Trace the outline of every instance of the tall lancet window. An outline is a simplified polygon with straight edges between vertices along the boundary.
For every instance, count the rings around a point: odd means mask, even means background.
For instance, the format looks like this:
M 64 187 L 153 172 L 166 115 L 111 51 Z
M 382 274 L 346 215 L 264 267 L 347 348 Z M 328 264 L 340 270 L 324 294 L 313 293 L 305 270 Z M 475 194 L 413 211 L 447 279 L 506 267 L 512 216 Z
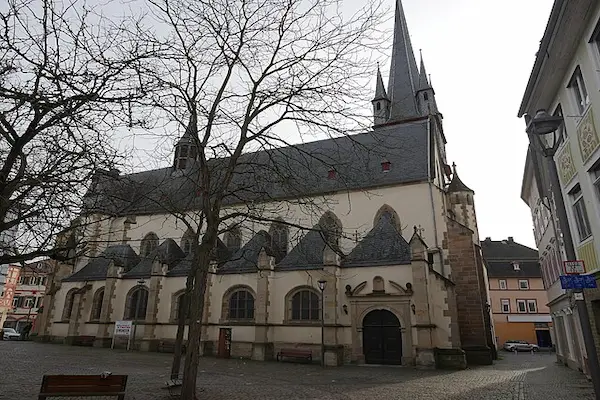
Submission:
M 269 233 L 271 237 L 271 246 L 275 254 L 275 258 L 276 262 L 281 261 L 287 254 L 287 250 L 289 237 L 289 233 L 288 226 L 283 222 L 273 222 L 269 230 Z

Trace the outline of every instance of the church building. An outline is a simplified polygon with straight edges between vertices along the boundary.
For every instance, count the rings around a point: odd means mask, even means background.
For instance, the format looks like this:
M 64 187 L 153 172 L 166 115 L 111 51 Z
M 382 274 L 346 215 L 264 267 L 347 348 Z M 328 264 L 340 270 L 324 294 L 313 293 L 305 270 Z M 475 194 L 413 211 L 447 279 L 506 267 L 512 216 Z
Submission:
M 278 171 L 292 170 L 298 182 L 291 189 L 268 174 L 254 171 L 256 201 L 269 209 L 268 222 L 237 221 L 219 239 L 207 283 L 201 343 L 201 354 L 274 360 L 282 349 L 310 350 L 313 360 L 320 360 L 323 340 L 324 364 L 334 366 L 350 363 L 390 364 L 465 368 L 466 363 L 491 364 L 493 347 L 485 271 L 481 255 L 473 191 L 463 183 L 446 156 L 443 120 L 422 57 L 418 68 L 401 2 L 397 0 L 392 55 L 387 90 L 378 67 L 374 93 L 364 95 L 366 103 L 372 97 L 373 129 L 368 132 L 246 154 L 247 166 L 267 163 Z M 84 231 L 89 253 L 70 264 L 58 264 L 38 326 L 40 340 L 82 345 L 111 346 L 116 321 L 135 320 L 136 329 L 133 348 L 150 351 L 169 351 L 175 342 L 178 315 L 191 263 L 189 231 L 163 205 L 167 203 L 193 208 L 195 191 L 183 181 L 198 152 L 185 134 L 176 145 L 172 167 L 125 175 L 115 171 L 101 171 L 87 196 L 104 207 L 86 208 L 85 218 L 94 222 Z M 248 183 L 248 172 L 241 169 L 233 184 Z M 308 207 L 293 198 L 309 199 L 320 207 Z M 225 208 L 241 207 L 233 197 L 225 202 Z M 166 188 L 162 193 L 148 193 L 148 187 Z

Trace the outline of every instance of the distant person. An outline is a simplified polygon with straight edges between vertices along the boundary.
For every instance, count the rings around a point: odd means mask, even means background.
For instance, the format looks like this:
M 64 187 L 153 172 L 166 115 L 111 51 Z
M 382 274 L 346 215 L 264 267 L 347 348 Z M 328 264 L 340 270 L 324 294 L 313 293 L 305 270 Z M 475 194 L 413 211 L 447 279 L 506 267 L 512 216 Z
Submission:
M 31 331 L 31 324 L 26 324 L 21 333 L 21 340 L 28 340 L 30 331 Z

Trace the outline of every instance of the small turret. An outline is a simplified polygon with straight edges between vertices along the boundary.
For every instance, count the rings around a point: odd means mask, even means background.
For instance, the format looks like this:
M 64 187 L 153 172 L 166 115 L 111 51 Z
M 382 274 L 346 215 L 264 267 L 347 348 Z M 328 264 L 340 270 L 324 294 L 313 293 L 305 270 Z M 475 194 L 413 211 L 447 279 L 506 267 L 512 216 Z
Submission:
M 196 142 L 194 138 L 194 133 L 197 132 L 197 126 L 196 117 L 192 116 L 184 134 L 179 140 L 175 146 L 175 154 L 173 166 L 174 171 L 183 170 L 191 167 L 196 160 L 198 154 Z
M 431 84 L 426 71 L 422 53 L 420 49 L 420 64 L 419 81 L 417 93 L 417 100 L 419 111 L 422 115 L 436 114 L 438 111 L 436 102 L 435 97 L 435 92 Z
M 390 106 L 390 101 L 385 90 L 380 70 L 378 65 L 377 69 L 376 86 L 375 91 L 375 95 L 372 101 L 373 107 L 374 125 L 376 126 L 384 123 L 388 121 L 389 116 Z

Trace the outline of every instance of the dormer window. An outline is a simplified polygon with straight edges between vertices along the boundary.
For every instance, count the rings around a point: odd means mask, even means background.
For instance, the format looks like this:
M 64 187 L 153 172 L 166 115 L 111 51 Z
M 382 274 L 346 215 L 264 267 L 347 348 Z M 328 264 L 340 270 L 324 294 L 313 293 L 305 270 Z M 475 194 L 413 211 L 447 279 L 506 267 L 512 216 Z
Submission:
M 519 271 L 520 270 L 520 266 L 519 262 L 513 262 L 512 264 L 513 266 L 513 268 L 515 271 Z
M 381 102 L 377 102 L 376 105 L 376 110 L 378 110 L 378 112 L 381 108 Z
M 428 101 L 428 95 L 429 94 L 425 93 L 423 95 L 424 100 L 427 101 Z
M 390 162 L 386 160 L 381 163 L 382 171 L 382 172 L 386 173 L 390 171 L 391 169 L 391 162 Z
M 337 178 L 335 169 L 332 169 L 328 171 L 328 179 L 332 180 Z

